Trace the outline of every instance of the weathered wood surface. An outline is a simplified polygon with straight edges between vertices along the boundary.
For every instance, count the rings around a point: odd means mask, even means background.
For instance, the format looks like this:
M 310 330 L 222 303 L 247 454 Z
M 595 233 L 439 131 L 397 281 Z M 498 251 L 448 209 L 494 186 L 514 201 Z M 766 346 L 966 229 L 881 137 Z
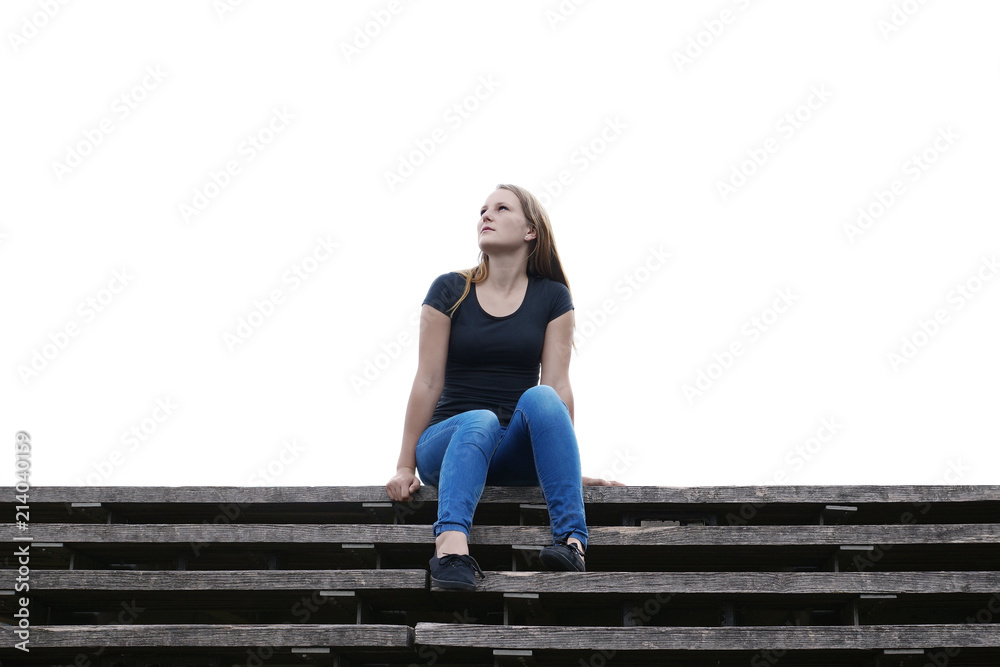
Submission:
M 487 578 L 478 584 L 479 592 L 530 593 L 652 593 L 658 592 L 720 594 L 876 594 L 880 593 L 931 594 L 951 593 L 990 594 L 1000 591 L 1000 572 L 985 571 L 891 572 L 542 572 L 487 571 Z M 32 590 L 179 590 L 386 590 L 425 589 L 428 584 L 428 570 L 227 570 L 217 571 L 137 570 L 34 570 L 31 575 Z M 0 581 L 14 581 L 16 570 L 0 570 Z
M 850 485 L 797 486 L 720 486 L 698 487 L 642 486 L 610 487 L 584 487 L 584 499 L 586 503 L 679 504 L 808 503 L 895 503 L 1000 501 L 1000 485 L 900 485 L 896 486 Z M 213 486 L 39 486 L 31 489 L 30 502 L 37 503 L 92 502 L 119 503 L 338 503 L 385 502 L 390 501 L 384 486 L 217 487 Z M 479 503 L 545 503 L 539 487 L 523 487 L 486 486 Z M 422 486 L 410 503 L 437 502 L 436 487 Z M 3 498 L 13 498 L 15 494 L 13 487 L 2 487 Z
M 883 525 L 711 526 L 597 526 L 589 528 L 588 546 L 732 546 L 954 544 L 1000 544 L 1000 524 L 890 524 Z M 435 542 L 431 525 L 355 524 L 77 524 L 32 524 L 30 534 L 35 542 L 89 543 L 180 543 L 203 544 L 226 543 L 342 544 L 347 543 L 427 544 Z M 552 531 L 547 526 L 473 526 L 470 535 L 470 544 L 517 545 L 546 545 L 552 543 Z M 15 536 L 23 537 L 25 533 L 10 523 L 0 526 L 0 542 L 13 542 Z
M 1000 624 L 926 624 L 904 625 L 838 626 L 667 627 L 659 626 L 617 627 L 504 626 L 477 624 L 425 623 L 416 624 L 416 644 L 421 645 L 521 649 L 630 650 L 725 650 L 866 649 L 930 648 L 943 647 L 1000 647 Z
M 124 625 L 40 625 L 32 626 L 29 645 L 31 649 L 57 647 L 80 648 L 98 646 L 119 648 L 124 647 L 319 647 L 342 648 L 373 647 L 411 649 L 414 642 L 414 628 L 404 625 L 286 624 L 128 624 Z M 11 648 L 17 640 L 10 632 L 5 632 L 1 648 Z
M 924 594 L 959 593 L 991 595 L 1000 590 L 1000 572 L 986 571 L 934 572 L 609 572 L 534 572 L 486 571 L 487 577 L 478 584 L 477 592 L 530 593 L 579 593 L 584 594 L 605 593 L 764 594 Z
M 186 570 L 38 570 L 31 571 L 31 590 L 79 590 L 83 591 L 114 590 L 180 591 L 187 590 L 326 590 L 385 590 L 426 589 L 428 581 L 428 570 L 377 569 L 337 570 Z M 0 581 L 14 581 L 16 570 L 0 570 Z

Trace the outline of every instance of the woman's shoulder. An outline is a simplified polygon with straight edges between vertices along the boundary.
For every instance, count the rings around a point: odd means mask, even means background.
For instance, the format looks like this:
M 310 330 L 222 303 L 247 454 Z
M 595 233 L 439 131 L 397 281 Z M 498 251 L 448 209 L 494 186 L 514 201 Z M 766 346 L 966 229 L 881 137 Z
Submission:
M 534 276 L 537 285 L 538 285 L 545 291 L 553 293 L 557 293 L 568 292 L 568 287 L 561 282 L 544 276 Z
M 450 271 L 440 274 L 435 277 L 434 282 L 438 282 L 450 284 L 459 283 L 464 283 L 464 278 L 459 271 Z
M 567 286 L 561 282 L 545 277 L 537 277 L 536 282 L 537 287 L 535 290 L 537 307 L 547 312 L 547 320 L 549 321 L 569 310 L 574 308 L 571 294 Z
M 432 292 L 442 292 L 453 298 L 461 294 L 464 288 L 465 279 L 459 271 L 449 271 L 438 275 L 432 282 L 429 291 Z

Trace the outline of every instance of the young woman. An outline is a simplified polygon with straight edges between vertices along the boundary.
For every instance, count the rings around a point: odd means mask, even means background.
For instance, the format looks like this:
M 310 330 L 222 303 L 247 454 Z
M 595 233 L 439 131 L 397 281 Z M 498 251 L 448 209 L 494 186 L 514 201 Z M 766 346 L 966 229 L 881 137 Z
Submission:
M 419 362 L 406 410 L 402 443 L 396 474 L 385 485 L 391 500 L 408 502 L 422 481 L 438 487 L 438 518 L 433 527 L 436 546 L 430 565 L 432 583 L 446 589 L 476 590 L 476 575 L 485 576 L 468 549 L 468 533 L 484 485 L 541 486 L 552 524 L 553 544 L 541 550 L 540 561 L 548 570 L 585 571 L 587 532 L 581 486 L 622 484 L 583 477 L 573 423 L 573 400 L 568 373 L 574 326 L 574 308 L 545 210 L 531 193 L 515 185 L 500 184 L 482 206 L 476 230 L 481 251 L 480 264 L 473 269 L 441 274 L 432 284 L 422 305 L 419 339 Z

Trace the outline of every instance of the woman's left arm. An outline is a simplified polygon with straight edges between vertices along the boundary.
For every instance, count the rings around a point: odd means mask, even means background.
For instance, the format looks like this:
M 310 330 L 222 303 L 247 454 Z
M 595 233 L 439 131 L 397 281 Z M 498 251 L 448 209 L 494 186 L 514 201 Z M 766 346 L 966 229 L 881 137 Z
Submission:
M 566 404 L 572 421 L 574 417 L 573 397 L 569 377 L 569 366 L 574 323 L 574 311 L 572 309 L 553 319 L 547 324 L 541 357 L 541 367 L 540 384 L 551 386 Z

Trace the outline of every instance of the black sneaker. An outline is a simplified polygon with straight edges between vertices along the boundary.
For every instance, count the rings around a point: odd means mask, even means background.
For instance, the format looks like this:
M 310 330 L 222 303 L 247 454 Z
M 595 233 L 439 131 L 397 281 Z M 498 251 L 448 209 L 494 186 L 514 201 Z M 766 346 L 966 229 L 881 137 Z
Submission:
M 471 555 L 463 554 L 446 554 L 438 559 L 436 555 L 430 559 L 430 578 L 433 585 L 449 590 L 463 590 L 472 591 L 476 590 L 476 572 L 485 579 L 485 574 Z
M 542 549 L 539 555 L 540 560 L 545 569 L 555 571 L 571 571 L 586 572 L 582 551 L 577 543 L 567 543 L 568 534 L 551 545 Z

